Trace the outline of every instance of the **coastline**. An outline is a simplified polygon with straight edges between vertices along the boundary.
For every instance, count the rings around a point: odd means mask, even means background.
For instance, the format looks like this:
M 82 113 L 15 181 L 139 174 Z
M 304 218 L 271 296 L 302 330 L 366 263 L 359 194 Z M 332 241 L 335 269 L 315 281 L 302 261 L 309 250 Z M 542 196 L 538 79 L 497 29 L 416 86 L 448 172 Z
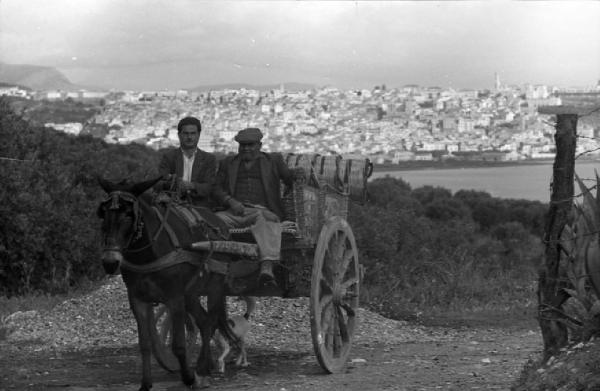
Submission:
M 441 169 L 479 168 L 500 167 L 511 167 L 520 166 L 541 165 L 552 164 L 555 159 L 527 159 L 529 160 L 507 161 L 460 161 L 456 160 L 438 161 L 413 161 L 401 162 L 397 164 L 388 163 L 384 164 L 374 164 L 373 171 L 378 172 L 412 171 L 430 169 Z M 586 159 L 583 161 L 599 161 L 596 159 Z
M 443 187 L 454 192 L 461 190 L 474 190 L 487 192 L 493 197 L 509 199 L 525 199 L 546 202 L 550 199 L 550 188 L 553 177 L 554 163 L 550 158 L 543 160 L 532 160 L 517 162 L 476 162 L 480 164 L 432 164 L 432 162 L 417 162 L 421 165 L 379 165 L 374 168 L 373 175 L 368 179 L 372 181 L 388 176 L 401 179 L 413 188 L 425 186 Z M 595 172 L 600 170 L 600 160 L 587 158 L 576 161 L 575 170 L 578 176 L 584 180 L 596 182 L 595 177 Z

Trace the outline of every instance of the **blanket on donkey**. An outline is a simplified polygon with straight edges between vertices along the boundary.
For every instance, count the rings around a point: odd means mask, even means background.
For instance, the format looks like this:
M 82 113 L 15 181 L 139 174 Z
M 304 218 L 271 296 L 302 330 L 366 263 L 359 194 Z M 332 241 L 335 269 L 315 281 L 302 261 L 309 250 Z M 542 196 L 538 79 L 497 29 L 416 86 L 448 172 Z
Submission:
M 184 222 L 191 231 L 199 230 L 208 234 L 209 240 L 229 240 L 229 227 L 213 212 L 209 208 L 193 206 L 189 204 L 172 202 L 169 206 L 177 217 L 183 222 Z

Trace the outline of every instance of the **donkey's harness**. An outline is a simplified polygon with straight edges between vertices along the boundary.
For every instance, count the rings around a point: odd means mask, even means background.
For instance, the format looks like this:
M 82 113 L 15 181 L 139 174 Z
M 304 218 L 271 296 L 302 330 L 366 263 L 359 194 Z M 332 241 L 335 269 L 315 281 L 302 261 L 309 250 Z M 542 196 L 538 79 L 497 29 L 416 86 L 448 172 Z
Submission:
M 175 249 L 148 264 L 140 265 L 132 263 L 124 259 L 121 262 L 121 267 L 125 269 L 140 273 L 149 273 L 158 271 L 178 264 L 189 263 L 198 266 L 204 266 L 207 272 L 215 272 L 221 274 L 227 274 L 228 264 L 211 258 L 212 252 L 212 245 L 208 250 L 207 256 L 203 259 L 198 256 L 198 252 L 189 250 L 182 248 L 181 244 L 175 232 L 168 221 L 169 216 L 174 206 L 168 201 L 164 214 L 155 205 L 149 206 L 155 214 L 160 224 L 156 231 L 150 239 L 148 244 L 140 248 L 130 249 L 131 245 L 136 241 L 142 237 L 144 226 L 140 210 L 140 200 L 131 193 L 126 191 L 115 190 L 111 192 L 102 204 L 110 204 L 108 208 L 111 210 L 119 210 L 121 200 L 132 204 L 134 219 L 134 228 L 125 248 L 121 251 L 125 253 L 138 253 L 150 247 L 164 230 Z M 190 214 L 199 222 L 203 218 L 191 208 L 184 216 L 189 222 Z M 177 214 L 181 215 L 183 210 L 188 208 L 181 206 L 181 211 Z

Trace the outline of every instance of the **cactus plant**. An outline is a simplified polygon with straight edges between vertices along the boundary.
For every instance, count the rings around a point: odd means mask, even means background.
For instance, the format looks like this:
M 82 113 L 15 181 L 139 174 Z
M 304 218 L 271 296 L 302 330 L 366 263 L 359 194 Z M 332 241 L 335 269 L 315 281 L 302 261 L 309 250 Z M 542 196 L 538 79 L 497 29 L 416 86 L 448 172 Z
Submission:
M 561 244 L 562 252 L 559 275 L 568 281 L 569 288 L 564 288 L 565 292 L 570 296 L 556 312 L 562 315 L 559 320 L 568 326 L 570 339 L 573 342 L 587 340 L 593 335 L 600 331 L 600 277 L 600 179 L 596 174 L 597 192 L 595 197 L 582 179 L 574 175 L 581 191 L 581 201 L 574 202 L 573 213 L 571 223 L 564 228 L 561 237 Z

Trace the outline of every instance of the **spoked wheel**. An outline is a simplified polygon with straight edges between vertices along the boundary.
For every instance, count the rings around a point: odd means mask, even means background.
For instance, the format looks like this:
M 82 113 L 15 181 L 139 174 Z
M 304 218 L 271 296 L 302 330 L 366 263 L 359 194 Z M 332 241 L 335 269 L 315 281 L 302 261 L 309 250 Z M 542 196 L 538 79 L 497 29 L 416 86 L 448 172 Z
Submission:
M 357 250 L 354 236 L 349 225 L 343 218 L 337 216 L 329 219 L 324 225 L 320 233 L 315 253 L 312 272 L 310 306 L 311 330 L 313 344 L 316 356 L 321 366 L 329 373 L 338 373 L 343 370 L 349 356 L 352 340 L 357 323 L 360 279 L 360 269 Z
M 180 370 L 178 361 L 172 351 L 172 320 L 171 315 L 165 305 L 160 304 L 154 308 L 154 327 L 156 332 L 152 333 L 153 353 L 159 365 L 168 371 L 173 372 Z M 191 315 L 187 315 L 185 324 L 186 338 L 186 351 L 189 364 L 192 362 L 193 354 L 196 349 L 197 339 L 199 332 Z

